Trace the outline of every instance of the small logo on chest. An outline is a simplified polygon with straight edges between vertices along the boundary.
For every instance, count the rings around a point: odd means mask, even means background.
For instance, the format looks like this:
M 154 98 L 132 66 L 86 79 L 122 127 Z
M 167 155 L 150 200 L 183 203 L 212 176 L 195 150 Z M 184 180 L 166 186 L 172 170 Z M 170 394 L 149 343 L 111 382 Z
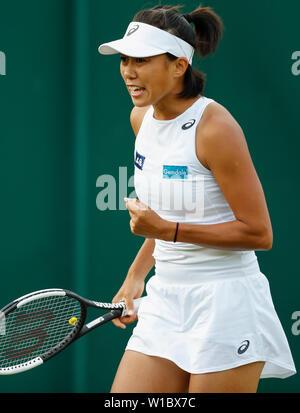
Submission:
M 182 128 L 184 130 L 190 129 L 193 125 L 194 127 L 194 125 L 196 121 L 195 119 L 191 119 L 191 120 L 183 125 Z
M 142 170 L 144 165 L 145 159 L 145 157 L 144 156 L 140 154 L 136 151 L 135 155 L 135 159 L 134 163 L 136 167 L 137 167 L 141 170 Z

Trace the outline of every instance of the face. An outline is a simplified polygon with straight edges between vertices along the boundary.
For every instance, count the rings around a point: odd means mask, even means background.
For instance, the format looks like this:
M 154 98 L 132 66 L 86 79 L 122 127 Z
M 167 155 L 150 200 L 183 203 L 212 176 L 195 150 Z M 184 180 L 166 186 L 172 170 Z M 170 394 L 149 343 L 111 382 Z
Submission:
M 184 73 L 178 64 L 178 60 L 186 60 L 181 58 L 174 61 L 169 61 L 165 54 L 151 57 L 141 58 L 137 58 L 131 57 L 121 54 L 121 58 L 120 71 L 135 106 L 141 107 L 155 104 L 165 97 L 172 93 L 177 93 L 177 89 L 175 92 L 173 91 L 178 88 L 178 84 L 180 79 Z

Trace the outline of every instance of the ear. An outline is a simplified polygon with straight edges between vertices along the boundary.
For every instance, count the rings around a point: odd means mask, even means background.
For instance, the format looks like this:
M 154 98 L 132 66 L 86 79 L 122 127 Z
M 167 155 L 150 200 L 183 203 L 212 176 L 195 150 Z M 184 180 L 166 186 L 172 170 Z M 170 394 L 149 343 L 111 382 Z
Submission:
M 187 58 L 183 57 L 181 57 L 174 61 L 174 66 L 173 73 L 174 77 L 178 78 L 183 76 L 185 73 L 189 65 Z

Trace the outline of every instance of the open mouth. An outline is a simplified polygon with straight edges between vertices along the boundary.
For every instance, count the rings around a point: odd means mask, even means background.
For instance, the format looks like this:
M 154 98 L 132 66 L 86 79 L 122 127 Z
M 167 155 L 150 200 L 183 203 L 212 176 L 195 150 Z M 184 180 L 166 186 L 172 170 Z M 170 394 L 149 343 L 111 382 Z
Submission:
M 131 95 L 131 96 L 136 97 L 142 96 L 144 94 L 146 89 L 144 88 L 137 87 L 133 86 L 129 86 L 128 88 Z

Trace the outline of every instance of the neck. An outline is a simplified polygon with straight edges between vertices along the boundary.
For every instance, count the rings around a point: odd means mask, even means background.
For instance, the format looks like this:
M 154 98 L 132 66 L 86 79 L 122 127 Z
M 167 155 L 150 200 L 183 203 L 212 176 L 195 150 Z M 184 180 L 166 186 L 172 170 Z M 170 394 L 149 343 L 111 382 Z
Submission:
M 174 98 L 174 96 L 167 96 L 162 99 L 158 102 L 152 105 L 154 109 L 153 117 L 158 120 L 171 120 L 182 114 L 184 112 L 195 102 L 200 98 L 200 95 L 196 97 L 189 99 L 182 99 Z

